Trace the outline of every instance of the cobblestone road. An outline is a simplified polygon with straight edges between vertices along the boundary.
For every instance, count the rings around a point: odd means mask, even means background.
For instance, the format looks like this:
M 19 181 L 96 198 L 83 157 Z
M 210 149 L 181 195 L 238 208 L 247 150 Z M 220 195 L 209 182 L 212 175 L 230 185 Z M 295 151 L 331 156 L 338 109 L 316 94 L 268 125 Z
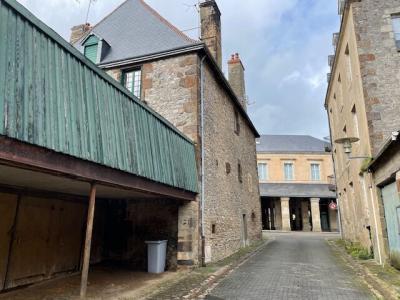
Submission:
M 309 233 L 287 233 L 277 234 L 269 234 L 270 243 L 260 252 L 251 258 L 225 278 L 206 298 L 210 300 L 223 299 L 239 299 L 243 300 L 262 299 L 305 299 L 309 300 L 316 299 L 346 299 L 350 300 L 363 299 L 373 299 L 368 290 L 358 279 L 333 253 L 325 241 L 326 235 L 317 235 Z

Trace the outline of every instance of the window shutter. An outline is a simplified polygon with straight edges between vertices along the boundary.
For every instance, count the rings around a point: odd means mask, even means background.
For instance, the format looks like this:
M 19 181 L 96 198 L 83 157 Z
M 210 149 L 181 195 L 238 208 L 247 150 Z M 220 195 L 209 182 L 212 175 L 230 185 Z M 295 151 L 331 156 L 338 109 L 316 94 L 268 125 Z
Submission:
M 91 45 L 85 46 L 84 54 L 86 58 L 87 58 L 93 62 L 94 63 L 96 63 L 97 57 L 97 52 L 98 44 L 95 44 Z

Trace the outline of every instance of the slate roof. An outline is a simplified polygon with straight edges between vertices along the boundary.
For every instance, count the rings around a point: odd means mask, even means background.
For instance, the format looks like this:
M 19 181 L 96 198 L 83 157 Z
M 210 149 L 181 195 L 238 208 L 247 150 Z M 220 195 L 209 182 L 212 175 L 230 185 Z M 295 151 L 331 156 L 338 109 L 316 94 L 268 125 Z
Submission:
M 257 141 L 257 152 L 272 153 L 322 153 L 327 152 L 326 147 L 330 148 L 330 143 L 307 135 L 262 135 L 259 139 L 259 144 Z
M 260 183 L 260 193 L 261 197 L 293 197 L 316 198 L 336 198 L 336 193 L 329 190 L 329 184 L 311 184 L 289 183 Z
M 200 42 L 191 39 L 175 27 L 142 0 L 127 0 L 119 6 L 96 25 L 92 29 L 88 34 L 94 34 L 108 43 L 110 46 L 109 52 L 104 56 L 100 63 L 102 64 L 160 52 L 187 47 L 196 44 L 201 44 Z M 77 48 L 82 52 L 82 44 L 83 38 L 74 45 Z

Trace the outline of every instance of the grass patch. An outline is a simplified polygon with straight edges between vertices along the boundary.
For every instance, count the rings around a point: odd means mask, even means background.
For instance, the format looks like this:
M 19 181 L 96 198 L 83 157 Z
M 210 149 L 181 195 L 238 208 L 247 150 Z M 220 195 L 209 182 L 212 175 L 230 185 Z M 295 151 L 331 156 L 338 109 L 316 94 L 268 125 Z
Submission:
M 340 239 L 335 241 L 337 245 L 341 246 L 341 247 L 345 248 L 346 252 L 352 256 L 354 258 L 356 258 L 362 260 L 366 260 L 373 259 L 374 255 L 372 251 L 362 246 L 361 245 L 360 243 L 347 241 L 342 239 Z

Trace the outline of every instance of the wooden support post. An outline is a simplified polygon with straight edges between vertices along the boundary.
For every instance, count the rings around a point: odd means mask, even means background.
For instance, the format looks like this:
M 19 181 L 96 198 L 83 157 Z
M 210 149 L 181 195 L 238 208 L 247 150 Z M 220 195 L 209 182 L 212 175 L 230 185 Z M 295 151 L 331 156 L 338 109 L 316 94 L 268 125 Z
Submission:
M 88 209 L 87 222 L 85 242 L 84 247 L 83 264 L 81 278 L 81 285 L 80 294 L 81 298 L 85 298 L 86 296 L 88 276 L 90 260 L 91 245 L 93 225 L 94 213 L 95 208 L 96 190 L 96 185 L 92 184 L 91 186 L 89 204 Z

